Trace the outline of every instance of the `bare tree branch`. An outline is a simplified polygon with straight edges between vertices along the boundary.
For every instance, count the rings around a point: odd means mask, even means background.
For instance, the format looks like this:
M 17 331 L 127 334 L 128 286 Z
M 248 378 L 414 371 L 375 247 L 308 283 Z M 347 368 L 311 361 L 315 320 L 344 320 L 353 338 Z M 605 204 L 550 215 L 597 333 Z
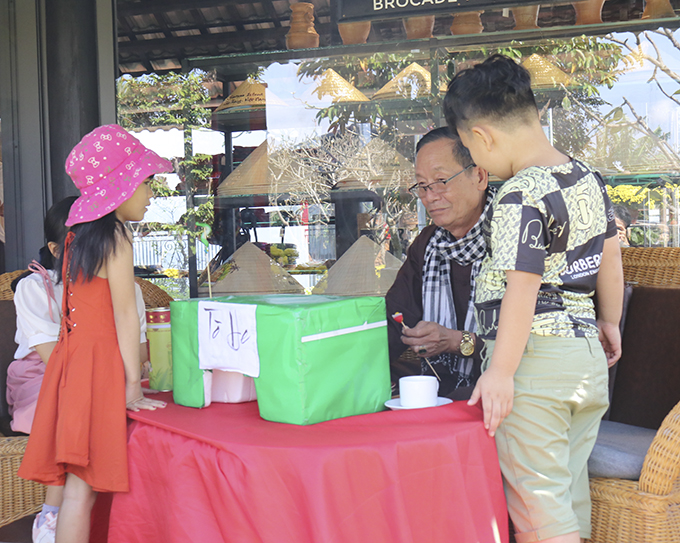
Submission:
M 270 204 L 277 206 L 277 212 L 282 223 L 287 226 L 289 222 L 279 206 L 310 204 L 318 214 L 310 222 L 328 223 L 330 219 L 329 210 L 330 190 L 334 187 L 365 188 L 374 192 L 383 199 L 381 210 L 374 209 L 370 213 L 370 225 L 377 234 L 378 242 L 384 241 L 390 228 L 395 226 L 408 207 L 400 199 L 413 177 L 412 165 L 398 153 L 393 145 L 379 138 L 374 138 L 368 141 L 356 132 L 348 130 L 340 135 L 326 135 L 308 138 L 302 142 L 284 141 L 270 143 L 269 162 L 269 172 L 271 180 L 271 191 Z
M 680 161 L 678 156 L 668 144 L 666 141 L 658 137 L 654 131 L 650 129 L 643 118 L 637 114 L 631 103 L 624 97 L 624 104 L 628 107 L 635 118 L 638 125 L 641 127 L 642 131 L 654 141 L 664 155 L 674 167 L 679 168 L 680 166 Z
M 680 100 L 677 99 L 667 93 L 663 88 L 656 78 L 654 81 L 661 92 L 668 98 L 677 104 L 680 105 Z
M 678 74 L 666 66 L 662 59 L 658 48 L 652 39 L 647 35 L 647 31 L 642 33 L 645 37 L 653 46 L 657 55 L 657 59 L 643 52 L 640 46 L 642 44 L 637 36 L 637 49 L 632 48 L 627 42 L 627 40 L 618 40 L 612 37 L 608 38 L 613 42 L 627 49 L 636 60 L 646 60 L 676 82 L 680 84 L 680 74 Z

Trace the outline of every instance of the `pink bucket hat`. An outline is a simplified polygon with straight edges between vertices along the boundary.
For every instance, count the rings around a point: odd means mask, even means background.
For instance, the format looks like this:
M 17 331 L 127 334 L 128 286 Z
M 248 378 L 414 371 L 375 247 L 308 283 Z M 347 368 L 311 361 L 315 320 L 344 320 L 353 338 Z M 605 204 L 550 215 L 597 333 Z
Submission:
M 172 163 L 145 147 L 134 137 L 118 125 L 111 124 L 98 127 L 83 137 L 70 153 L 66 161 L 65 168 L 77 188 L 81 191 L 81 196 L 73 203 L 65 226 L 94 221 L 110 213 L 131 197 L 140 184 L 151 175 L 172 171 Z

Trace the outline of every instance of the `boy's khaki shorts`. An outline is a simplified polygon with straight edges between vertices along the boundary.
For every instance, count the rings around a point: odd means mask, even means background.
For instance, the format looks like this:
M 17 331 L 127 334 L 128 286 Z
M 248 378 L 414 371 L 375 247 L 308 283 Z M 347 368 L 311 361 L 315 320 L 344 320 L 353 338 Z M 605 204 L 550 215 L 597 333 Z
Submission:
M 605 354 L 597 338 L 578 338 L 544 337 L 531 334 L 514 380 L 515 390 L 512 412 L 503 420 L 496 433 L 496 441 L 509 512 L 515 528 L 517 543 L 528 543 L 579 531 L 581 539 L 591 536 L 591 507 L 587 463 L 597 435 L 600 420 L 608 406 L 608 371 Z M 486 341 L 483 369 L 488 366 L 494 346 L 494 341 Z

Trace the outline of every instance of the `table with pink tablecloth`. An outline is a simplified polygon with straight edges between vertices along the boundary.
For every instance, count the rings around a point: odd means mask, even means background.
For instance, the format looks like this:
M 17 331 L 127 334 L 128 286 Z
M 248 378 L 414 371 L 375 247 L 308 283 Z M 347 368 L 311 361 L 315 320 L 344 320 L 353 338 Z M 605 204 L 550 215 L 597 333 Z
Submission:
M 203 410 L 177 406 L 168 394 L 159 396 L 169 401 L 167 409 L 130 413 L 129 441 L 130 493 L 114 495 L 110 516 L 108 543 L 260 542 L 265 543 L 446 543 L 508 542 L 507 513 L 494 441 L 484 431 L 480 409 L 460 402 L 429 409 L 389 411 L 334 420 L 310 426 L 300 426 L 269 422 L 260 418 L 256 401 L 242 404 L 214 404 Z

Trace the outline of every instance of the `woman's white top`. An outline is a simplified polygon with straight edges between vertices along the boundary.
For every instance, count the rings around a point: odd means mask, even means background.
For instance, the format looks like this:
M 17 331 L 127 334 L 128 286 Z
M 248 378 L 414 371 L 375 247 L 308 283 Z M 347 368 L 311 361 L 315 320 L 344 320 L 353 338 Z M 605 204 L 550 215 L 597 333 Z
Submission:
M 17 316 L 17 331 L 15 337 L 15 341 L 18 346 L 14 356 L 15 359 L 20 359 L 25 357 L 35 350 L 36 345 L 57 341 L 59 333 L 61 316 L 61 305 L 63 290 L 63 283 L 55 284 L 57 275 L 55 270 L 47 270 L 52 280 L 56 301 L 50 298 L 46 290 L 41 276 L 34 273 L 21 280 L 18 284 L 14 299 Z M 141 330 L 141 343 L 146 343 L 146 324 L 145 305 L 140 287 L 135 283 L 136 304 L 139 317 Z M 52 312 L 52 319 L 50 317 L 49 304 L 51 304 Z

